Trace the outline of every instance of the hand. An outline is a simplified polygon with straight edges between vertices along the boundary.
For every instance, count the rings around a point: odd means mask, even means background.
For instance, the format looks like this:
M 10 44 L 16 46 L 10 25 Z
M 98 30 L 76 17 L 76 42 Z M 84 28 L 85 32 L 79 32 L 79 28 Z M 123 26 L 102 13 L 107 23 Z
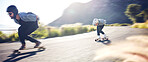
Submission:
M 40 17 L 36 16 L 38 22 L 39 19 L 39 18 Z
M 97 26 L 98 26 L 98 23 L 94 24 Z

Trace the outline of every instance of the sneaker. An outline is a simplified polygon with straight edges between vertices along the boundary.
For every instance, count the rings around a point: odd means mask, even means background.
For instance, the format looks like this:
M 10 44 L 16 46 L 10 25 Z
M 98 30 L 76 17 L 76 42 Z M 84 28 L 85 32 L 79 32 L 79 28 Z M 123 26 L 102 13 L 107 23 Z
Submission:
M 108 39 L 107 37 L 105 37 L 101 39 L 105 40 L 109 40 Z
M 105 35 L 107 34 L 102 34 L 104 35 L 104 38 L 108 37 Z
M 101 38 L 98 38 L 98 41 L 101 41 Z
M 25 46 L 21 46 L 19 50 L 24 50 L 26 47 Z
M 41 43 L 42 42 L 37 42 L 35 43 L 36 45 L 35 44 L 34 48 L 38 48 Z
M 102 39 L 99 38 L 95 39 L 95 41 L 102 41 L 100 40 Z

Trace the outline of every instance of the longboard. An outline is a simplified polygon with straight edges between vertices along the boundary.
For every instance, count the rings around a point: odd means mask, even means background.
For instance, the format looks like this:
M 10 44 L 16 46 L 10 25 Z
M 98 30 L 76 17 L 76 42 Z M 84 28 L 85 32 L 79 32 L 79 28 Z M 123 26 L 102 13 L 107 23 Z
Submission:
M 37 51 L 44 51 L 46 48 L 44 46 L 41 46 L 36 48 L 31 47 L 33 48 L 27 48 L 23 50 L 14 50 L 12 54 L 9 56 L 7 57 L 13 57 L 24 52 L 35 50 L 37 49 Z
M 95 39 L 96 42 L 100 42 L 106 45 L 109 45 L 111 42 L 108 38 L 104 39 L 103 37 L 101 40 L 97 39 Z

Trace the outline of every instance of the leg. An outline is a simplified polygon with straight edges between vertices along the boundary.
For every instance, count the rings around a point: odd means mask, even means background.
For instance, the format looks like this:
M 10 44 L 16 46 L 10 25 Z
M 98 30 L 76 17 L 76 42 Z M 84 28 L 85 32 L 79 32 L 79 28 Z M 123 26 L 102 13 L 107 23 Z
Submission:
M 22 45 L 20 48 L 20 50 L 26 49 L 25 48 L 26 45 L 25 40 L 25 34 L 22 32 L 24 31 L 23 26 L 20 26 L 18 30 L 18 33 L 20 41 Z
M 100 25 L 101 31 L 100 33 L 104 35 L 104 38 L 106 38 L 106 34 L 101 30 L 104 28 L 104 25 L 102 25 L 101 27 Z
M 100 36 L 100 28 L 101 27 L 97 26 L 97 35 Z
M 106 34 L 102 31 L 101 32 L 102 34 Z
M 100 35 L 100 33 L 104 35 L 104 38 L 106 38 L 106 36 L 104 32 L 102 30 L 104 27 L 104 25 L 101 25 L 97 26 L 97 32 L 99 37 Z
M 100 28 L 100 33 L 105 34 L 102 30 L 104 27 L 104 25 L 99 26 Z
M 35 48 L 36 48 L 42 43 L 33 38 L 29 36 L 27 35 L 29 35 L 37 29 L 37 28 L 34 24 L 33 26 L 26 28 L 28 29 L 24 32 L 27 34 L 25 38 L 26 39 L 36 44 L 34 47 Z
M 32 24 L 28 24 L 25 26 L 26 28 L 24 32 L 25 34 L 25 39 L 26 39 L 34 43 L 36 42 L 40 42 L 35 39 L 29 36 L 27 35 L 29 35 L 37 29 L 39 27 L 35 27 L 37 26 L 33 23 Z
M 28 22 L 30 23 L 25 23 L 19 27 L 18 33 L 19 35 L 20 40 L 22 44 L 22 46 L 25 45 L 25 39 L 30 40 L 30 41 L 35 43 L 36 44 L 35 47 L 37 47 L 42 43 L 28 36 L 29 35 L 33 32 L 38 28 L 37 22 Z
M 97 33 L 100 37 L 100 33 L 105 34 L 102 30 L 104 26 L 105 25 L 99 25 L 101 26 L 97 26 Z
M 29 36 L 27 36 L 24 38 L 36 44 L 34 47 L 35 48 L 36 48 L 42 43 L 33 38 Z
M 101 37 L 100 34 L 101 30 L 100 32 L 100 28 L 101 27 L 97 26 L 97 31 L 98 39 L 96 39 L 101 41 Z
M 27 36 L 24 38 L 34 43 L 36 42 L 40 42 L 35 39 L 29 36 Z

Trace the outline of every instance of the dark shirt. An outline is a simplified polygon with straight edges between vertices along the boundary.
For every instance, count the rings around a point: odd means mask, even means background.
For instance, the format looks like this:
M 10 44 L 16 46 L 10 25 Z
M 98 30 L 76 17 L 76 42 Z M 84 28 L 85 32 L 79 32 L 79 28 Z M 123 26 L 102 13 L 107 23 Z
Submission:
M 34 27 L 38 28 L 38 21 L 32 22 L 26 22 L 21 19 L 19 20 L 17 20 L 20 25 L 23 26 L 30 27 Z

